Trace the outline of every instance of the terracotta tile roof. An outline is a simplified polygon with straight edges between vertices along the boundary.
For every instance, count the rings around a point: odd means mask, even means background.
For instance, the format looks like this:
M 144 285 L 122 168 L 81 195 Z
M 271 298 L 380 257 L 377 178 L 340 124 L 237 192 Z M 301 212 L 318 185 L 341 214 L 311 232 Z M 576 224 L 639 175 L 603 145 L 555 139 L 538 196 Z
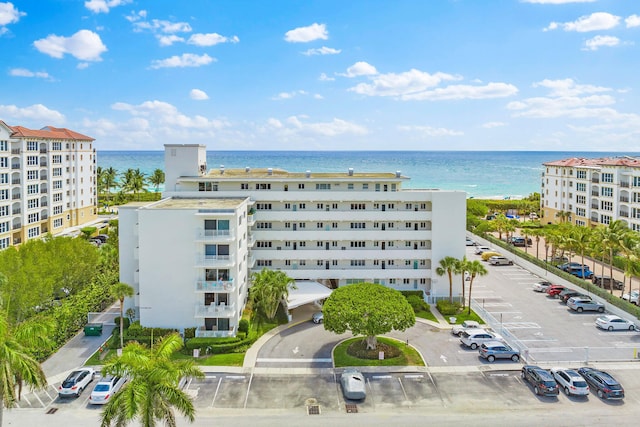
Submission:
M 66 128 L 58 128 L 50 126 L 47 126 L 39 130 L 28 129 L 22 126 L 6 126 L 13 131 L 11 136 L 17 138 L 37 138 L 58 139 L 84 141 L 94 141 L 95 139 Z
M 548 166 L 571 167 L 587 167 L 610 166 L 633 167 L 640 167 L 640 158 L 628 156 L 622 156 L 620 157 L 608 157 L 591 159 L 583 158 L 571 158 L 543 163 L 543 165 Z

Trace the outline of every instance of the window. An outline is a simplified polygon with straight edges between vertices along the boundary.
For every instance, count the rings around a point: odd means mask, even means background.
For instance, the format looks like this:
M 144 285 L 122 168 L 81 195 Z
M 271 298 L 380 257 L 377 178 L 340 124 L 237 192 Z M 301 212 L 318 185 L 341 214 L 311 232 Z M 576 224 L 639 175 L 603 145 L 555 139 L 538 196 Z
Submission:
M 8 168 L 8 158 L 6 157 L 0 157 L 0 167 L 3 168 Z
M 299 263 L 300 266 L 306 266 L 306 260 L 300 260 Z
M 272 208 L 272 204 L 270 203 L 257 203 L 256 205 L 256 209 L 259 210 L 271 210 Z
M 306 243 L 305 241 L 301 241 L 300 243 L 299 241 L 299 246 L 302 247 L 306 247 Z
M 53 194 L 53 202 L 58 202 L 62 201 L 62 193 L 57 193 Z
M 322 260 L 317 260 L 316 264 L 317 266 L 321 266 L 324 265 L 324 261 Z
M 366 246 L 365 241 L 351 241 L 350 243 L 350 247 L 354 248 L 363 248 Z
M 7 189 L 3 189 L 1 190 L 0 191 L 0 200 L 8 200 L 9 198 L 9 190 Z
M 29 199 L 27 203 L 28 205 L 28 209 L 32 209 L 40 207 L 39 206 L 39 199 Z
M 613 174 L 611 173 L 602 173 L 601 176 L 601 181 L 604 183 L 613 183 Z
M 39 220 L 39 213 L 33 213 L 28 215 L 28 222 L 29 224 L 40 221 Z
M 59 142 L 56 142 L 52 143 L 52 150 L 56 151 L 60 151 L 61 149 L 61 143 Z
M 57 189 L 62 189 L 62 180 L 55 180 L 57 181 L 53 181 L 52 186 L 54 190 Z
M 412 204 L 408 203 L 406 204 L 405 205 L 405 209 L 407 210 L 411 210 L 412 208 Z
M 62 175 L 62 168 L 53 168 L 52 175 L 55 177 L 61 177 Z
M 579 191 L 583 192 L 586 191 L 586 184 L 584 183 L 576 183 L 576 190 Z
M 291 204 L 289 203 L 285 203 L 285 209 L 291 209 Z
M 364 260 L 351 260 L 350 263 L 351 266 L 364 266 L 366 265 L 366 261 Z
M 256 224 L 256 228 L 261 229 L 271 229 L 272 227 L 272 223 L 270 222 L 257 222 Z
M 0 239 L 0 249 L 4 249 L 8 247 L 9 247 L 9 239 L 8 237 L 6 238 Z
M 200 182 L 198 183 L 199 189 L 198 191 L 218 191 L 218 183 L 216 182 Z
M 32 185 L 28 185 L 27 188 L 27 194 L 38 194 L 39 192 L 39 186 L 38 184 L 34 184 Z
M 348 186 L 348 190 L 354 190 L 354 184 L 352 183 L 348 183 L 347 188 Z
M 270 190 L 271 188 L 271 184 L 269 183 L 256 183 L 255 185 L 255 189 L 258 190 Z
M 61 206 L 54 206 L 53 209 L 53 215 L 57 215 L 62 214 L 63 210 L 63 207 Z
M 601 201 L 601 209 L 607 211 L 613 211 L 613 203 L 609 201 Z
M 323 228 L 323 224 L 322 222 L 318 222 L 317 224 L 317 228 L 319 229 Z
M 9 222 L 7 221 L 5 222 L 0 222 L 0 233 L 5 233 L 9 231 L 10 230 L 9 226 Z
M 0 140 L 0 151 L 7 151 L 8 149 L 8 141 L 6 140 Z
M 304 223 L 300 222 L 302 223 L 298 223 L 298 228 L 302 229 L 306 228 L 306 223 Z
M 601 196 L 606 197 L 612 197 L 613 195 L 613 189 L 610 187 L 602 187 L 601 190 Z
M 9 182 L 8 178 L 8 174 L 7 173 L 4 173 L 0 174 L 0 184 L 7 184 Z
M 576 208 L 576 215 L 578 216 L 585 217 L 586 215 L 586 210 L 583 208 Z
M 368 188 L 369 188 L 367 183 L 365 183 L 362 185 L 362 189 L 364 190 L 368 190 Z
M 27 156 L 27 165 L 34 166 L 34 165 L 38 165 L 38 157 L 36 156 Z
M 35 141 L 28 141 L 27 144 L 27 151 L 37 151 L 38 149 L 38 143 Z
M 366 208 L 366 204 L 362 203 L 351 203 L 351 210 L 365 210 Z
M 350 223 L 350 228 L 353 229 L 364 229 L 366 228 L 366 224 L 363 222 L 355 222 Z
M 30 170 L 28 171 L 27 172 L 27 180 L 38 180 L 39 178 L 39 172 L 36 170 Z
M 271 267 L 272 265 L 272 260 L 257 260 L 257 265 L 261 267 Z
M 586 196 L 581 195 L 577 195 L 576 198 L 576 203 L 579 204 L 586 204 Z
M 305 188 L 305 184 L 303 183 L 299 183 L 298 185 L 298 189 L 301 190 L 303 190 Z
M 54 228 L 58 228 L 62 227 L 63 222 L 62 218 L 58 218 L 53 220 L 53 226 Z
M 582 170 L 579 170 L 578 172 L 577 170 L 576 177 L 579 179 L 586 179 L 586 171 Z
M 331 184 L 329 183 L 317 183 L 316 186 L 316 190 L 330 190 L 331 188 Z
M 9 214 L 9 206 L 0 206 L 0 217 L 8 216 Z
M 412 223 L 408 222 L 406 223 L 405 224 L 405 228 L 409 229 L 412 228 Z
M 256 244 L 258 248 L 271 248 L 272 246 L 272 242 L 270 241 L 257 241 Z
M 610 224 L 611 220 L 611 216 L 605 215 L 601 215 L 600 223 L 603 224 L 607 225 Z
M 249 188 L 249 184 L 247 183 L 241 183 L 241 190 L 248 190 Z

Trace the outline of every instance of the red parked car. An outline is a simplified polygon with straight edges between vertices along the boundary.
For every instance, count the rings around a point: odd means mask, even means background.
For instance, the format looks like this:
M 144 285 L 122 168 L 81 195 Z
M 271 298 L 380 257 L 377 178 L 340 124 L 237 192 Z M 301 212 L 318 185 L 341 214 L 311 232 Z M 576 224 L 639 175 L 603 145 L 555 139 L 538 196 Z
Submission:
M 557 297 L 565 288 L 565 286 L 561 285 L 552 285 L 546 291 L 549 296 L 553 297 Z

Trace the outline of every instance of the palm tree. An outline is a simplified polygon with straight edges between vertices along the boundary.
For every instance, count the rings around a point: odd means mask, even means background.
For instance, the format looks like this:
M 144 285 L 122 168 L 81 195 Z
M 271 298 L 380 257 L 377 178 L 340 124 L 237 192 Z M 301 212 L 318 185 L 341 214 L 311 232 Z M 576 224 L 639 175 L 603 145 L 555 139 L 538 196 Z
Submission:
M 131 422 L 139 419 L 142 427 L 154 427 L 157 420 L 172 427 L 177 425 L 174 412 L 174 408 L 191 422 L 195 421 L 195 410 L 192 399 L 180 387 L 180 381 L 189 377 L 203 378 L 205 374 L 190 360 L 172 360 L 171 356 L 183 347 L 183 341 L 177 332 L 160 339 L 150 350 L 136 342 L 130 343 L 123 349 L 122 355 L 108 362 L 103 370 L 104 374 L 128 376 L 129 382 L 120 392 L 115 394 L 105 406 L 101 416 L 101 427 L 108 427 L 113 422 L 117 426 L 125 426 Z
M 461 260 L 457 260 L 456 265 L 454 271 L 455 274 L 460 274 L 462 282 L 462 308 L 464 308 L 466 304 L 465 291 L 466 286 L 465 281 L 466 279 L 465 274 L 467 271 L 469 260 L 464 256 Z
M 105 187 L 104 182 L 105 171 L 102 167 L 98 166 L 96 169 L 96 184 L 98 195 L 101 195 L 104 191 Z
M 117 282 L 111 289 L 111 293 L 114 297 L 120 301 L 120 346 L 121 350 L 124 346 L 123 339 L 124 302 L 125 297 L 132 297 L 134 294 L 134 289 L 129 285 L 125 283 Z
M 165 174 L 163 170 L 159 169 L 155 169 L 152 174 L 149 178 L 149 182 L 153 185 L 154 185 L 156 193 L 158 192 L 160 184 L 163 184 L 165 181 Z
M 637 273 L 637 261 L 640 253 L 638 237 L 636 233 L 626 232 L 619 241 L 620 250 L 625 255 L 625 278 L 629 276 L 629 293 L 631 292 L 632 288 L 631 284 L 633 275 Z M 621 291 L 621 297 L 625 292 L 625 286 Z M 613 287 L 613 278 L 610 285 Z
M 118 174 L 117 170 L 112 167 L 110 167 L 102 171 L 103 179 L 103 184 L 106 189 L 108 193 L 108 200 L 112 199 L 111 198 L 111 189 L 116 187 L 116 179 Z
M 446 274 L 448 275 L 449 283 L 449 300 L 451 304 L 453 302 L 452 287 L 452 275 L 457 265 L 459 260 L 451 256 L 447 256 L 439 261 L 439 267 L 436 268 L 436 273 L 438 276 L 442 276 Z
M 571 214 L 571 212 L 567 211 L 558 211 L 555 216 L 559 219 L 561 223 L 564 223 L 570 220 Z
M 539 258 L 539 243 L 542 236 L 544 236 L 544 230 L 540 228 L 536 228 L 532 229 L 529 229 L 528 233 L 535 238 L 536 244 L 536 258 Z
M 584 270 L 585 266 L 584 261 L 585 254 L 589 249 L 591 241 L 591 229 L 583 226 L 574 226 L 570 231 L 569 240 L 573 249 L 581 255 L 582 273 L 582 277 L 584 277 Z
M 469 293 L 468 302 L 468 314 L 472 313 L 471 312 L 472 284 L 476 276 L 484 276 L 488 274 L 488 272 L 484 265 L 477 260 L 475 260 L 468 263 L 467 267 L 467 271 L 470 275 Z
M 614 220 L 606 227 L 604 227 L 604 236 L 603 243 L 608 252 L 609 256 L 608 256 L 610 275 L 612 281 L 613 279 L 613 266 L 615 253 L 621 248 L 619 243 L 622 237 L 628 230 L 626 224 L 620 220 Z M 613 286 L 610 286 L 610 293 L 613 294 Z
M 264 268 L 258 273 L 252 273 L 251 278 L 252 286 L 250 290 L 250 295 L 253 305 L 256 309 L 256 312 L 270 320 L 274 319 L 281 301 L 286 300 L 290 289 L 296 289 L 295 284 L 295 280 L 288 276 L 282 270 L 275 271 Z
M 502 240 L 502 233 L 507 232 L 510 227 L 510 222 L 508 218 L 507 219 L 505 215 L 499 214 L 492 222 L 495 228 L 495 231 L 497 231 L 499 235 L 498 236 L 499 239 Z
M 40 365 L 31 354 L 31 349 L 48 347 L 52 344 L 49 339 L 51 328 L 49 324 L 40 322 L 27 322 L 12 326 L 8 318 L 8 314 L 4 307 L 0 307 L 0 427 L 2 424 L 4 407 L 11 408 L 20 398 L 23 382 L 34 389 L 44 389 L 47 385 L 47 381 Z M 0 272 L 0 288 L 6 287 L 7 278 Z

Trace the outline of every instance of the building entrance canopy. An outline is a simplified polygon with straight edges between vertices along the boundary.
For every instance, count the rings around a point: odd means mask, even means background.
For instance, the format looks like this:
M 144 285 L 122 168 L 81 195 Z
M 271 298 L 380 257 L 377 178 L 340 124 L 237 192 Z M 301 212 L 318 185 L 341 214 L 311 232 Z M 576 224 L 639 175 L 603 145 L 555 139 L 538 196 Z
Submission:
M 298 307 L 302 305 L 325 299 L 331 295 L 332 290 L 317 282 L 313 281 L 296 281 L 295 284 L 298 289 L 289 289 L 289 293 L 287 303 L 287 308 L 290 310 Z

